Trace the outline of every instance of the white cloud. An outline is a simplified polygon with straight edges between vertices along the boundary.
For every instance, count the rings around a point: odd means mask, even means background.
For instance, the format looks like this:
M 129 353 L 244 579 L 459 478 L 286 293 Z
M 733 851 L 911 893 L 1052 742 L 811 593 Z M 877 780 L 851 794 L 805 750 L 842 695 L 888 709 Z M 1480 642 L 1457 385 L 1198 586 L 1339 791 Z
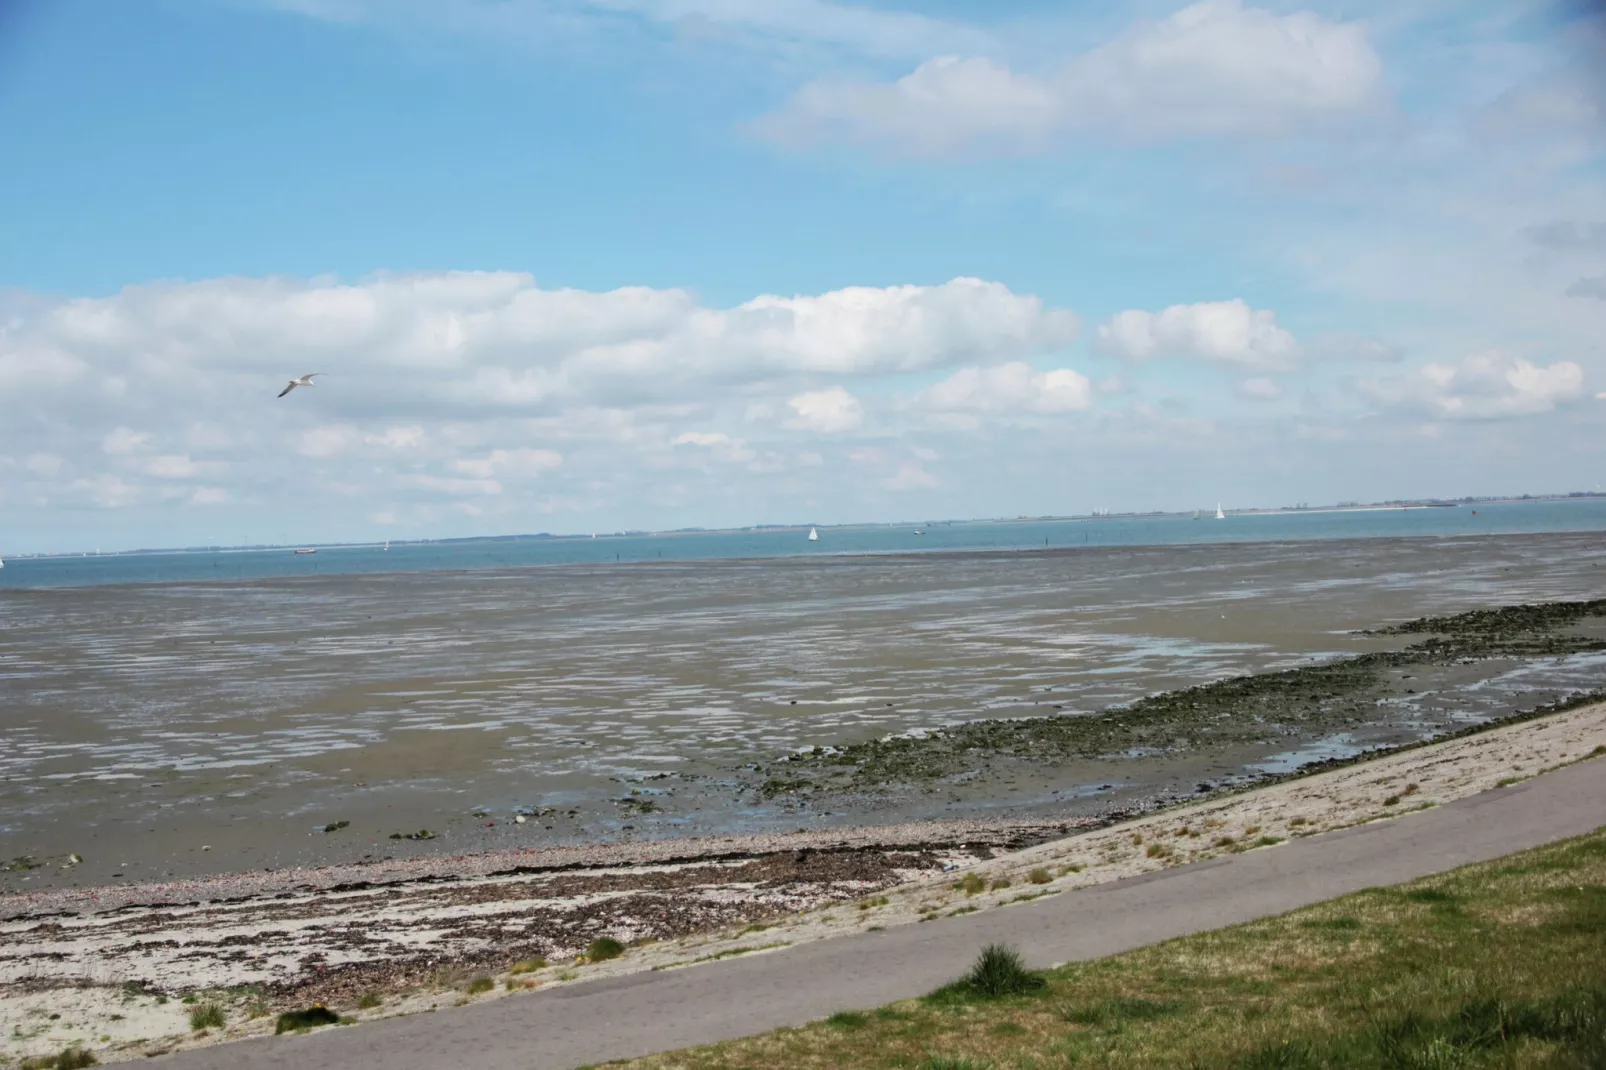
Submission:
M 1263 377 L 1254 377 L 1242 381 L 1239 385 L 1239 393 L 1243 396 L 1252 400 L 1267 401 L 1282 397 L 1283 390 L 1271 379 Z
M 919 400 L 931 411 L 957 413 L 1022 413 L 1053 414 L 1084 410 L 1091 405 L 1092 386 L 1086 376 L 1066 367 L 1039 373 L 1023 362 L 1013 362 L 992 368 L 965 368 L 927 389 Z
M 1505 352 L 1492 351 L 1468 356 L 1456 363 L 1432 363 L 1402 376 L 1364 381 L 1360 388 L 1381 405 L 1423 411 L 1441 419 L 1488 419 L 1545 413 L 1582 395 L 1584 375 L 1579 364 L 1563 360 L 1542 367 Z
M 854 396 L 839 385 L 823 390 L 802 393 L 789 399 L 788 405 L 796 415 L 785 424 L 790 428 L 824 433 L 837 433 L 855 430 L 861 425 L 863 418 L 862 406 Z
M 494 478 L 530 478 L 563 465 L 562 455 L 550 449 L 516 448 L 512 449 L 495 449 L 485 456 L 453 460 L 450 466 L 453 470 L 481 480 L 490 480 Z
M 129 382 L 130 400 L 154 407 L 158 391 L 199 418 L 202 400 L 249 391 L 276 392 L 286 376 L 319 369 L 327 375 L 314 390 L 295 391 L 278 404 L 280 419 L 304 413 L 403 412 L 452 406 L 461 411 L 548 411 L 583 404 L 628 404 L 704 395 L 710 386 L 802 378 L 874 375 L 1015 358 L 1065 347 L 1076 338 L 1076 316 L 993 282 L 961 277 L 936 286 L 849 287 L 816 295 L 762 295 L 729 309 L 704 308 L 686 291 L 628 287 L 604 293 L 541 289 L 526 275 L 492 271 L 380 276 L 354 286 L 321 280 L 235 278 L 130 287 L 110 297 L 67 301 L 45 309 L 7 332 L 4 351 L 64 353 L 88 370 Z M 386 445 L 412 445 L 403 424 Z
M 794 145 L 830 141 L 879 146 L 914 155 L 947 155 L 988 146 L 1022 152 L 1041 148 L 1068 131 L 1102 131 L 1123 138 L 1274 134 L 1375 107 L 1382 95 L 1382 65 L 1361 22 L 1336 22 L 1307 11 L 1283 15 L 1230 0 L 1201 0 L 1159 21 L 1139 23 L 1107 44 L 1072 58 L 1045 75 L 1020 74 L 988 58 L 939 55 L 893 83 L 814 82 L 799 90 L 784 109 L 757 124 L 761 134 Z
M 1158 313 L 1136 310 L 1121 311 L 1098 328 L 1096 346 L 1099 351 L 1137 361 L 1159 356 L 1199 357 L 1232 366 L 1262 370 L 1287 369 L 1299 355 L 1298 343 L 1290 333 L 1277 325 L 1274 311 L 1251 309 L 1241 298 L 1223 302 L 1208 302 L 1171 306 Z

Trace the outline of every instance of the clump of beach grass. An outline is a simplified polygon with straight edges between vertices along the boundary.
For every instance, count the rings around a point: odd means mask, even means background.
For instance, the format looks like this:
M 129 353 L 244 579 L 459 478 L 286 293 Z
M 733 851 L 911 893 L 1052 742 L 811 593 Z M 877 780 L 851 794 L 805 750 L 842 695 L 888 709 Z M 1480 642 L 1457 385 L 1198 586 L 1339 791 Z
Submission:
M 986 890 L 986 880 L 979 873 L 971 872 L 964 875 L 953 887 L 964 892 L 966 896 L 973 896 Z
M 960 979 L 928 995 L 925 1001 L 935 1004 L 951 1004 L 1021 995 L 1044 988 L 1045 981 L 1041 975 L 1026 968 L 1018 952 L 1007 945 L 994 943 L 984 947 L 969 972 Z
M 626 947 L 619 941 L 611 937 L 603 936 L 591 941 L 585 953 L 586 962 L 597 963 L 614 959 L 623 955 Z
M 281 1013 L 276 1020 L 275 1035 L 290 1032 L 301 1032 L 321 1026 L 337 1024 L 341 1020 L 338 1014 L 321 1005 L 315 1005 L 305 1009 Z
M 382 1005 L 383 1000 L 380 994 L 374 991 L 368 991 L 361 995 L 357 1003 L 357 1008 L 361 1010 L 373 1009 Z
M 226 1015 L 222 1005 L 212 1001 L 206 1001 L 193 1006 L 189 1012 L 188 1018 L 192 1031 L 199 1031 L 212 1028 L 223 1028 L 226 1023 Z
M 536 972 L 548 966 L 547 959 L 537 956 L 516 962 L 509 968 L 508 973 L 512 975 L 521 975 Z
M 468 995 L 476 995 L 490 991 L 495 987 L 494 980 L 488 976 L 480 976 L 471 980 L 464 989 Z

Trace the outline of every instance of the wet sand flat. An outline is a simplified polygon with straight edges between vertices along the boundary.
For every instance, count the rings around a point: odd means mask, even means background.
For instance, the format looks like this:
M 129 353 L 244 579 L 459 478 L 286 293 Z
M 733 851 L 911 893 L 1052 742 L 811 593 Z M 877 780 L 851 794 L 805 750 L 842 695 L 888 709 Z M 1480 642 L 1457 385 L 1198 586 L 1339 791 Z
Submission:
M 38 867 L 0 870 L 0 891 L 155 881 L 218 873 L 473 852 L 945 819 L 1045 822 L 1090 818 L 1335 753 L 1415 739 L 1606 685 L 1606 657 L 1583 648 L 1555 656 L 1490 658 L 1435 668 L 1431 680 L 1398 674 L 1366 723 L 1312 721 L 1289 732 L 1227 739 L 1185 752 L 1110 753 L 1046 763 L 997 760 L 932 781 L 792 791 L 780 757 L 988 718 L 1087 715 L 1158 692 L 1406 645 L 1403 638 L 1355 633 L 1407 618 L 1510 603 L 1597 598 L 1606 593 L 1606 546 L 1592 533 L 637 565 L 0 592 L 0 861 L 32 858 Z

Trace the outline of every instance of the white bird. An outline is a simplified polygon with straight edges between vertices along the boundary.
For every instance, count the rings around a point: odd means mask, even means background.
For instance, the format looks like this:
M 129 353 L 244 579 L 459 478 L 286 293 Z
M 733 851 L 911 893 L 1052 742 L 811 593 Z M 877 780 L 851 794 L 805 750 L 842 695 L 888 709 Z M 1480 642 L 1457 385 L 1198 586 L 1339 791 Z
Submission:
M 298 378 L 289 380 L 288 385 L 277 395 L 280 399 L 285 396 L 297 387 L 302 386 L 308 387 L 315 385 L 312 381 L 314 377 L 324 373 L 309 373 Z

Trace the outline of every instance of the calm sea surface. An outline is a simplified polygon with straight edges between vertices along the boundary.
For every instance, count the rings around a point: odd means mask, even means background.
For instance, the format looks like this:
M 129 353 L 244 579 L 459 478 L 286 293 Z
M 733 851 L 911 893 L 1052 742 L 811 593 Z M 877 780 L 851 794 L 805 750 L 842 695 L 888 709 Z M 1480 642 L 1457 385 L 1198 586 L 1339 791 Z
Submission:
M 12 559 L 0 571 L 0 589 L 115 584 L 267 579 L 277 577 L 508 568 L 512 567 L 956 551 L 1001 551 L 1051 548 L 1180 545 L 1429 536 L 1606 531 L 1606 498 L 1429 508 L 1233 515 L 1224 520 L 1184 517 L 1089 519 L 1041 522 L 944 522 L 918 525 L 823 528 L 818 542 L 808 542 L 804 530 L 735 531 L 698 534 L 516 540 L 325 548 L 300 556 L 287 549 Z

